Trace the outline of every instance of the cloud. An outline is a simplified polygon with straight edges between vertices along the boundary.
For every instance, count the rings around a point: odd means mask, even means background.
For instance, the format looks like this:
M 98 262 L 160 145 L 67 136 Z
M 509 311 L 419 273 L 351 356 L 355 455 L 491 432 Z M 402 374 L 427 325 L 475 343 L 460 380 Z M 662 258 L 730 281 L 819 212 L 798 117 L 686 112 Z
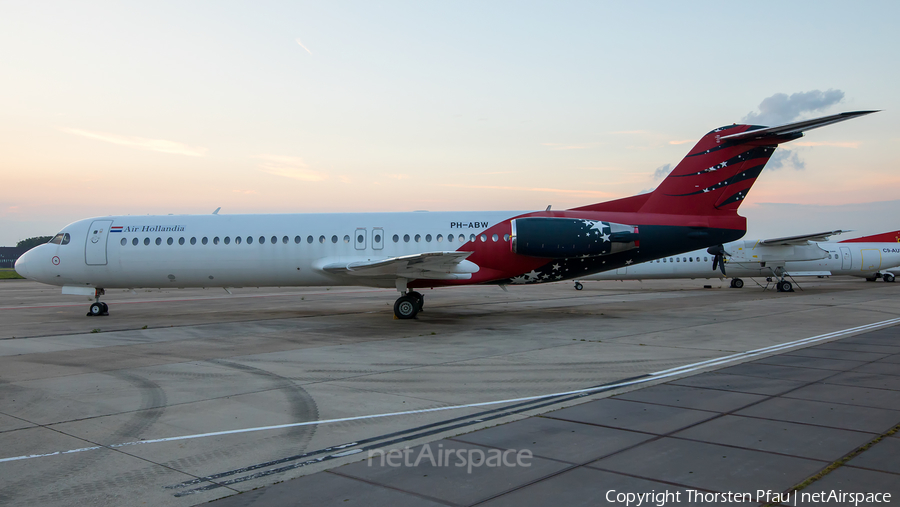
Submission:
M 79 129 L 65 128 L 60 128 L 61 131 L 76 135 L 123 146 L 165 153 L 192 156 L 204 156 L 208 148 L 189 146 L 185 144 L 167 140 L 146 138 L 130 136 L 124 136 L 113 134 L 87 131 Z
M 665 178 L 671 172 L 672 168 L 671 164 L 666 164 L 659 167 L 654 171 L 653 176 L 654 180 L 661 180 Z
M 258 168 L 261 171 L 274 175 L 304 181 L 321 181 L 326 179 L 328 175 L 308 169 L 308 165 L 299 157 L 295 157 L 272 155 L 262 155 L 255 157 L 264 161 Z
M 311 51 L 303 44 L 299 38 L 298 38 L 294 41 L 299 45 L 311 55 L 312 55 Z
M 799 170 L 805 169 L 805 162 L 800 159 L 796 152 L 783 148 L 779 148 L 774 153 L 766 165 L 766 169 L 775 170 L 783 168 L 787 164 L 791 165 L 794 169 Z
M 784 93 L 777 93 L 764 99 L 758 107 L 759 112 L 751 112 L 742 119 L 743 123 L 773 126 L 789 123 L 806 113 L 820 112 L 842 101 L 844 97 L 844 91 L 830 89 L 826 91 L 814 90 L 794 93 L 789 96 Z

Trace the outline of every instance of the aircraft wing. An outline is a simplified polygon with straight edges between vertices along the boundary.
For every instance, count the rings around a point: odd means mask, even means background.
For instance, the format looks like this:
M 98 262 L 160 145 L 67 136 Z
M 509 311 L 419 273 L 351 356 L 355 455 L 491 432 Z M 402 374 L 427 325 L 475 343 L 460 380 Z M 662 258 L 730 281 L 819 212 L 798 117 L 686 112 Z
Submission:
M 465 259 L 474 252 L 468 251 L 436 251 L 377 260 L 365 261 L 336 262 L 328 264 L 322 267 L 324 271 L 334 274 L 388 279 L 393 278 L 450 280 L 455 279 L 470 279 L 471 275 L 479 270 L 479 265 Z
M 804 245 L 811 241 L 826 241 L 831 236 L 851 231 L 836 230 L 832 231 L 824 232 L 819 233 L 787 237 L 760 240 L 759 244 L 764 245 Z

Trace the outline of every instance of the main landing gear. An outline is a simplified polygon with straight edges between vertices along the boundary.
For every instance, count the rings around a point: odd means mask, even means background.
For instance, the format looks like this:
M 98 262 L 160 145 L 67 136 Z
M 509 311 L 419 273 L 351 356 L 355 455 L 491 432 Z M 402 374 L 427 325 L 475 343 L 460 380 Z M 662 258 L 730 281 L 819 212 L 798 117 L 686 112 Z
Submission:
M 105 289 L 101 288 L 95 288 L 95 302 L 91 304 L 87 316 L 109 316 L 108 307 L 106 303 L 99 300 L 101 296 L 105 294 Z
M 782 279 L 776 283 L 776 288 L 778 292 L 793 292 L 792 286 L 791 282 L 786 280 Z
M 886 282 L 893 282 L 895 281 L 895 277 L 894 274 L 890 273 L 886 273 L 884 274 L 883 275 L 883 280 Z
M 424 301 L 424 296 L 420 293 L 416 291 L 407 291 L 400 297 L 396 301 L 394 305 L 394 313 L 396 318 L 401 319 L 412 319 L 416 317 L 419 312 L 423 311 Z
M 739 289 L 743 287 L 744 283 L 742 279 L 738 278 L 733 278 L 730 283 L 730 287 L 733 288 L 737 288 Z
M 576 281 L 574 285 L 575 290 L 577 290 L 579 291 L 583 289 L 583 284 L 577 281 Z

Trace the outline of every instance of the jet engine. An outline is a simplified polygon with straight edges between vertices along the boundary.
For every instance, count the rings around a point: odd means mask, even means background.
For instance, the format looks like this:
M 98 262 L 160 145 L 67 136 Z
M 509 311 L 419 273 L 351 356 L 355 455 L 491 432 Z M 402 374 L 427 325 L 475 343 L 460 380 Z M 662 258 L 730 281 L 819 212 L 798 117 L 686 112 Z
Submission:
M 633 249 L 639 246 L 639 234 L 638 227 L 634 226 L 595 220 L 559 217 L 526 217 L 512 220 L 510 246 L 513 253 L 534 257 L 555 258 L 608 255 Z

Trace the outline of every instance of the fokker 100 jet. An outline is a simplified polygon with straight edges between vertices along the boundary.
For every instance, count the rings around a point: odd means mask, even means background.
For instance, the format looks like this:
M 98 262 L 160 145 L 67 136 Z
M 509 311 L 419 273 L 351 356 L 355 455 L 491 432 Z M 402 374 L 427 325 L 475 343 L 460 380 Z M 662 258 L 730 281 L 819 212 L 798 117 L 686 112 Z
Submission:
M 895 282 L 895 272 L 892 267 L 900 266 L 900 231 L 836 242 L 825 241 L 827 238 L 843 231 L 832 231 L 815 234 L 760 240 L 743 240 L 658 259 L 640 264 L 576 279 L 575 289 L 581 290 L 583 280 L 637 280 L 658 279 L 731 278 L 731 288 L 741 288 L 744 284 L 740 277 L 755 277 L 778 278 L 775 287 L 780 292 L 793 292 L 789 277 L 846 275 L 860 277 L 872 282 L 881 277 L 885 282 Z
M 84 219 L 68 225 L 48 243 L 32 249 L 17 260 L 16 269 L 23 277 L 62 287 L 63 294 L 94 296 L 88 315 L 107 315 L 109 306 L 99 298 L 110 288 L 310 286 L 358 285 L 396 288 L 401 294 L 393 306 L 396 318 L 412 319 L 423 309 L 424 297 L 414 289 L 469 284 L 532 284 L 570 279 L 737 240 L 746 233 L 746 220 L 736 211 L 778 145 L 802 137 L 805 131 L 874 112 L 856 111 L 773 127 L 736 124 L 718 128 L 705 135 L 654 192 L 566 210 L 519 212 L 430 212 L 319 214 L 113 216 Z

